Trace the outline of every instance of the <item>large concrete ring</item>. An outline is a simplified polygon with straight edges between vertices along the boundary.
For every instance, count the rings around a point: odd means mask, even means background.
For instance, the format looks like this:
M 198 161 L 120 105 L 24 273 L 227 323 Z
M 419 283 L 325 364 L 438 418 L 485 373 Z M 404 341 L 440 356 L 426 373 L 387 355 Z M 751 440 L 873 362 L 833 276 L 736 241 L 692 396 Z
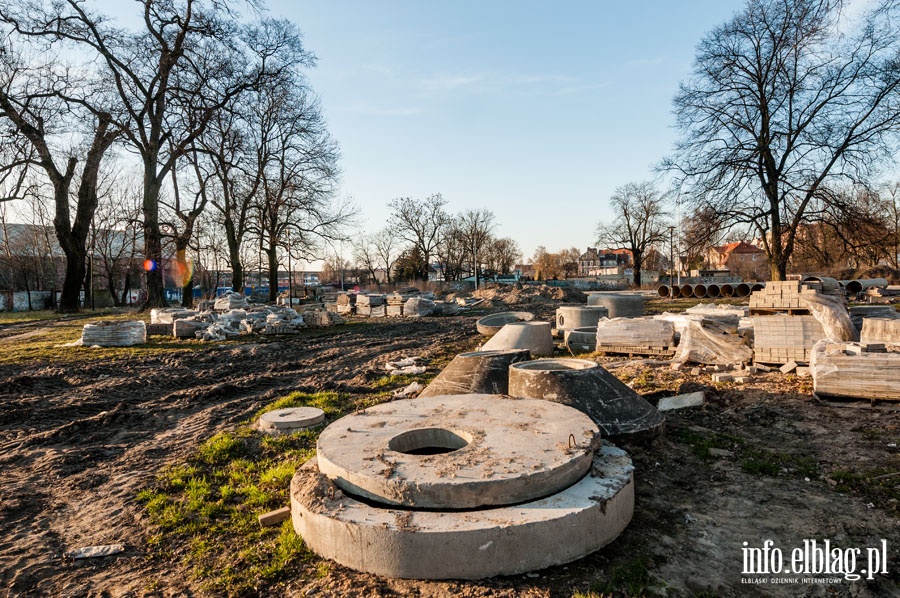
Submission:
M 577 409 L 547 401 L 530 399 L 518 400 L 482 394 L 430 397 L 382 404 L 347 416 L 333 423 L 321 433 L 317 446 L 319 470 L 346 492 L 384 504 L 422 508 L 463 509 L 528 501 L 554 493 L 574 483 L 589 469 L 593 453 L 600 441 L 598 426 Z
M 503 312 L 487 315 L 479 319 L 476 323 L 476 329 L 481 335 L 492 336 L 501 330 L 504 325 L 515 322 L 525 322 L 534 320 L 535 316 L 530 312 L 516 311 L 518 312 Z
M 314 458 L 298 471 L 291 483 L 291 506 L 294 529 L 302 536 L 306 545 L 318 554 L 353 569 L 393 578 L 426 579 L 478 579 L 500 575 L 513 575 L 566 563 L 590 554 L 613 541 L 631 521 L 634 507 L 633 465 L 627 454 L 614 446 L 604 445 L 594 458 L 591 472 L 569 488 L 547 497 L 517 505 L 479 511 L 437 512 L 374 507 L 346 496 L 319 472 Z

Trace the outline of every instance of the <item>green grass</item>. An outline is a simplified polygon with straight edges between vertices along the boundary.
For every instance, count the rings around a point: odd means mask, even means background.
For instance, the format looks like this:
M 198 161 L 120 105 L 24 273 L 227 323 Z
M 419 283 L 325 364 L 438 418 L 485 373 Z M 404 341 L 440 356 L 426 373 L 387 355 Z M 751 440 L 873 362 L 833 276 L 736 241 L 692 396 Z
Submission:
M 186 462 L 168 467 L 161 472 L 153 486 L 139 491 L 138 498 L 149 515 L 153 527 L 149 544 L 161 556 L 175 556 L 166 551 L 179 546 L 176 551 L 204 591 L 219 595 L 237 596 L 258 592 L 293 574 L 297 574 L 319 560 L 305 546 L 288 521 L 279 528 L 260 528 L 257 515 L 289 505 L 289 486 L 296 469 L 313 455 L 319 430 L 309 430 L 283 436 L 268 436 L 255 431 L 251 425 L 261 414 L 275 409 L 298 406 L 315 406 L 323 409 L 329 420 L 355 408 L 356 403 L 347 396 L 331 392 L 308 393 L 294 392 L 263 408 L 233 431 L 217 433 L 200 444 Z M 314 576 L 328 574 L 317 569 L 305 572 Z
M 621 596 L 636 597 L 645 596 L 649 587 L 656 584 L 656 580 L 648 571 L 649 562 L 646 556 L 640 556 L 623 565 L 613 568 L 605 578 L 596 580 L 591 584 L 587 594 L 576 592 L 573 598 L 599 598 L 605 596 Z
M 887 510 L 895 515 L 900 515 L 900 457 L 895 457 L 887 466 L 859 471 L 841 470 L 831 471 L 826 477 L 831 480 L 838 492 L 861 495 L 863 499 Z
M 767 449 L 751 448 L 744 452 L 740 465 L 745 472 L 755 475 L 775 476 L 783 472 L 787 474 L 805 477 L 814 478 L 818 476 L 818 464 L 816 460 L 810 457 L 802 455 L 795 455 L 773 451 Z

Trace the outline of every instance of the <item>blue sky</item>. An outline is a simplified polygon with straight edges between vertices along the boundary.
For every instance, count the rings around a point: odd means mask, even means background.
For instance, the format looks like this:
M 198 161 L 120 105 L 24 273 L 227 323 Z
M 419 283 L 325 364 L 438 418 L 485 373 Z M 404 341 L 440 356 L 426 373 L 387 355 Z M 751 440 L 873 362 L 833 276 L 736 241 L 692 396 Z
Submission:
M 619 2 L 605 1 L 336 1 L 318 2 L 281 0 L 269 3 L 271 15 L 292 19 L 302 29 L 306 46 L 318 56 L 318 65 L 308 76 L 322 103 L 330 131 L 340 144 L 343 156 L 341 194 L 352 197 L 361 208 L 362 226 L 370 231 L 383 227 L 389 213 L 386 205 L 392 198 L 442 193 L 452 211 L 486 207 L 496 214 L 498 235 L 515 238 L 528 259 L 539 244 L 553 251 L 573 246 L 584 248 L 594 243 L 596 223 L 614 218 L 607 201 L 617 186 L 655 176 L 651 167 L 670 151 L 675 137 L 670 103 L 679 83 L 690 71 L 696 46 L 703 34 L 729 18 L 743 3 L 733 0 Z
M 318 57 L 318 65 L 307 74 L 321 100 L 330 131 L 342 147 L 341 197 L 350 197 L 360 208 L 360 229 L 372 232 L 386 225 L 390 199 L 443 194 L 452 213 L 474 208 L 489 208 L 497 218 L 496 234 L 517 240 L 527 261 L 539 244 L 551 251 L 594 245 L 596 224 L 613 219 L 607 200 L 618 186 L 656 176 L 653 167 L 671 150 L 675 137 L 670 103 L 680 81 L 689 75 L 697 43 L 707 31 L 724 22 L 744 4 L 738 0 L 649 0 L 642 2 L 570 0 L 545 1 L 497 0 L 268 0 L 270 15 L 295 21 L 303 33 L 306 47 Z M 118 0 L 99 0 L 97 8 L 120 18 L 135 8 Z M 350 244 L 342 245 L 346 258 L 351 256 Z

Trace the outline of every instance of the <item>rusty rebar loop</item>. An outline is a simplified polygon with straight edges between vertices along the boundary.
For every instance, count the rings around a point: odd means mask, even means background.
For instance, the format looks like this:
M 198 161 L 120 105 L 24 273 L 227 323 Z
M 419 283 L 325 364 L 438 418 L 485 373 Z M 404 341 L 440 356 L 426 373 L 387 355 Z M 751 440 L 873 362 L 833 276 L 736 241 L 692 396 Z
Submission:
M 568 439 L 568 447 L 569 449 L 576 448 L 577 446 L 577 442 L 575 436 L 575 435 L 570 433 Z

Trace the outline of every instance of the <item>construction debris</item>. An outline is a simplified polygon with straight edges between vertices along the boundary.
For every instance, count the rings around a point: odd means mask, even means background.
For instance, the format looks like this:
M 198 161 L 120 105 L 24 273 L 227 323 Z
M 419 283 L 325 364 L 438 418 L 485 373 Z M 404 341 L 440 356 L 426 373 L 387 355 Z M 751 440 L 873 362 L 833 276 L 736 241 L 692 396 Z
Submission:
M 74 559 L 78 559 L 104 557 L 119 554 L 125 551 L 124 545 L 120 544 L 105 545 L 92 546 L 75 549 L 66 552 L 64 556 Z
M 142 344 L 146 342 L 146 327 L 143 321 L 100 321 L 84 325 L 81 339 L 83 346 L 114 347 L 121 347 Z
M 432 315 L 434 311 L 434 301 L 423 297 L 410 297 L 403 306 L 403 315 L 407 317 L 419 317 Z
M 227 292 L 215 300 L 214 306 L 214 310 L 218 312 L 224 312 L 239 309 L 250 307 L 243 294 L 235 292 Z
M 662 412 L 675 410 L 704 405 L 705 399 L 705 391 L 696 392 L 668 397 L 660 399 L 657 405 L 657 410 Z

